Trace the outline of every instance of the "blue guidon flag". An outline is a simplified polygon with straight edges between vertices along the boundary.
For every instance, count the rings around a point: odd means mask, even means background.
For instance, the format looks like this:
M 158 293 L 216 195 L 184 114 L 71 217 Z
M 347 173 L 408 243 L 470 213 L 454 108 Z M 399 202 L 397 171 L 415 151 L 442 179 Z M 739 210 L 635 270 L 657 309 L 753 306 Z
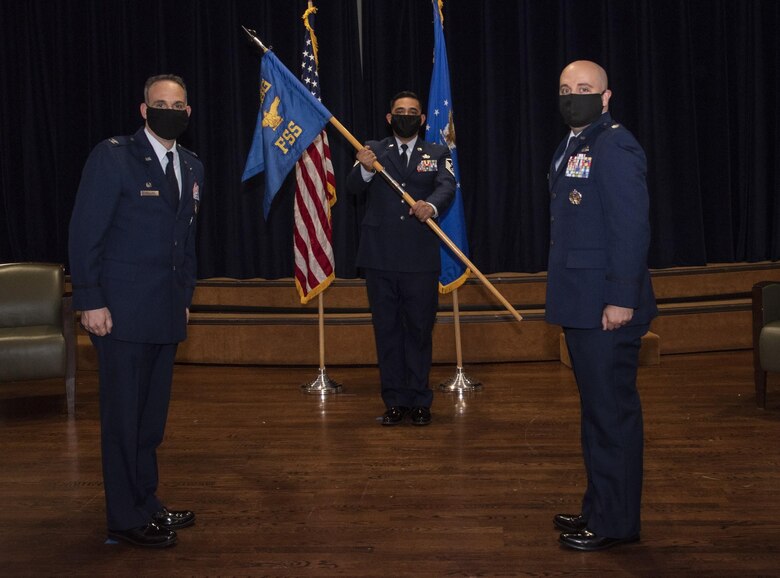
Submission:
M 439 217 L 438 221 L 441 229 L 465 255 L 469 255 L 457 152 L 446 46 L 443 28 L 443 15 L 441 11 L 443 0 L 432 0 L 434 20 L 434 62 L 428 102 L 426 137 L 427 141 L 444 145 L 450 149 L 453 171 L 456 181 L 455 197 L 451 204 Z M 468 277 L 470 272 L 465 266 L 445 244 L 441 244 L 441 271 L 439 281 L 439 289 L 441 293 L 448 293 L 462 285 Z
M 262 56 L 260 76 L 260 105 L 253 139 L 242 178 L 245 181 L 261 172 L 265 172 L 264 218 L 268 217 L 272 202 L 282 183 L 299 158 L 325 127 L 332 115 L 277 58 L 270 50 Z

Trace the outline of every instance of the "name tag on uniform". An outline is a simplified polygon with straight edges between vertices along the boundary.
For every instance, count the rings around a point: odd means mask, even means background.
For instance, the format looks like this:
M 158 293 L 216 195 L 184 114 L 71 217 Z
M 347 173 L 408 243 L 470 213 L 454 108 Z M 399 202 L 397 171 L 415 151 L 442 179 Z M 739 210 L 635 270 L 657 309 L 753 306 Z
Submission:
M 140 196 L 144 197 L 148 196 L 153 197 L 159 197 L 159 194 L 160 196 L 159 190 L 141 190 L 140 192 Z
M 588 178 L 592 161 L 592 157 L 587 156 L 582 153 L 571 156 L 568 160 L 565 175 L 566 177 L 583 178 Z
M 416 168 L 417 172 L 434 172 L 438 171 L 437 160 L 431 159 L 426 160 L 421 160 Z

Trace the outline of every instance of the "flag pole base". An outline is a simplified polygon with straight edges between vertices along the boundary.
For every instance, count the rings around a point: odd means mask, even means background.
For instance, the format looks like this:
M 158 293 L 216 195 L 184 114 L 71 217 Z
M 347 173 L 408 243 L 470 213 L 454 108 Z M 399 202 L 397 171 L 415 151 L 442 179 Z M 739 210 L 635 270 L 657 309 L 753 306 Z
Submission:
M 440 390 L 450 392 L 475 391 L 482 388 L 482 383 L 469 378 L 464 372 L 462 367 L 456 367 L 456 373 L 453 377 L 439 385 Z
M 316 379 L 309 383 L 300 386 L 303 392 L 309 394 L 321 394 L 321 395 L 334 393 L 338 393 L 342 390 L 342 385 L 334 381 L 329 378 L 324 367 L 319 369 L 319 373 Z

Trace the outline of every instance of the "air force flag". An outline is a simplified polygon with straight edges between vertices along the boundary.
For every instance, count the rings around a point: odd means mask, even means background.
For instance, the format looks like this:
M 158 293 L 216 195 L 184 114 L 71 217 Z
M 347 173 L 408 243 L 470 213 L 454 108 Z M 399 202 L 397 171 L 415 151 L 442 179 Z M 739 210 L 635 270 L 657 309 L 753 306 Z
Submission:
M 434 19 L 434 62 L 429 97 L 427 117 L 426 140 L 448 146 L 450 150 L 456 185 L 455 197 L 450 206 L 439 217 L 438 221 L 441 228 L 467 257 L 469 253 L 464 212 L 454 126 L 447 54 L 443 29 L 442 15 L 437 0 L 432 0 Z M 441 249 L 441 271 L 439 281 L 439 289 L 441 293 L 448 293 L 462 285 L 470 273 L 465 266 L 443 243 Z

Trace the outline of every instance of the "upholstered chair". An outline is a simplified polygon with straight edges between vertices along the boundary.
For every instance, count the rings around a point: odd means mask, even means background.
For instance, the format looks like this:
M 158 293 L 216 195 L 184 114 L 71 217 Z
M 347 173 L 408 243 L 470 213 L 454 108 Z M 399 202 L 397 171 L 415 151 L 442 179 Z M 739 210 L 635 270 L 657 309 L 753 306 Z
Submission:
M 753 352 L 756 399 L 757 405 L 762 408 L 766 408 L 766 396 L 767 372 L 780 372 L 780 282 L 771 282 L 767 281 L 754 284 L 752 291 L 753 332 Z
M 76 358 L 74 318 L 70 295 L 64 292 L 64 271 L 62 265 L 47 263 L 12 263 L 0 265 L 0 382 L 36 380 L 60 377 L 64 378 L 68 413 L 74 414 Z

